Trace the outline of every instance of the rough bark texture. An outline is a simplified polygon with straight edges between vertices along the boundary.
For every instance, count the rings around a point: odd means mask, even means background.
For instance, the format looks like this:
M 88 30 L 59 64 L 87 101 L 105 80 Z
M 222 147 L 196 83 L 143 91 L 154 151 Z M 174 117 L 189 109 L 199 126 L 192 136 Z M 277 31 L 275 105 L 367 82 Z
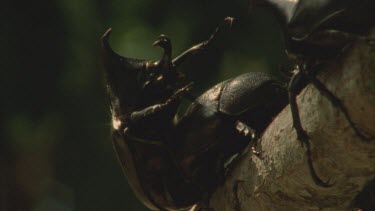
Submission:
M 209 206 L 215 210 L 268 210 L 347 210 L 353 206 L 353 200 L 364 187 L 368 183 L 375 178 L 375 46 L 371 47 L 363 42 L 358 42 L 324 70 L 320 73 L 319 78 L 345 105 L 352 119 L 361 131 L 372 138 L 369 142 L 363 142 L 356 136 L 341 112 L 337 109 L 311 85 L 305 88 L 298 97 L 298 102 L 302 125 L 311 138 L 312 156 L 316 171 L 323 180 L 328 180 L 335 185 L 329 188 L 324 188 L 316 186 L 311 178 L 307 163 L 306 150 L 296 138 L 296 133 L 292 126 L 292 120 L 289 106 L 284 109 L 265 132 L 258 145 L 258 149 L 263 152 L 261 158 L 253 155 L 249 149 L 241 155 L 235 166 L 228 176 L 225 184 L 217 189 L 210 200 Z

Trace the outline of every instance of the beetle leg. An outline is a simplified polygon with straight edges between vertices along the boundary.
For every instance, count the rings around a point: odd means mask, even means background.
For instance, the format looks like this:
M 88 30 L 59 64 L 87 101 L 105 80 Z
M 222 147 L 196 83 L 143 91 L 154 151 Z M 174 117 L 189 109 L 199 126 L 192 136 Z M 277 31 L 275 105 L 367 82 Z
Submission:
M 297 83 L 305 76 L 303 70 L 302 72 L 297 64 L 295 71 L 295 73 L 291 79 L 289 83 L 288 89 L 290 106 L 292 115 L 293 122 L 293 126 L 295 129 L 297 134 L 297 138 L 300 142 L 306 146 L 306 152 L 308 161 L 308 165 L 310 173 L 314 182 L 318 185 L 322 187 L 331 187 L 332 185 L 333 184 L 329 184 L 329 181 L 325 182 L 321 179 L 320 179 L 315 170 L 312 159 L 311 154 L 311 148 L 308 134 L 306 132 L 302 127 L 296 100 L 297 95 L 296 88 Z
M 186 59 L 192 55 L 196 55 L 207 50 L 211 45 L 217 38 L 218 36 L 228 29 L 232 28 L 232 27 L 236 20 L 232 17 L 229 17 L 225 18 L 222 24 L 216 28 L 215 32 L 209 37 L 209 39 L 190 48 L 175 58 L 172 62 L 175 67 L 177 67 L 185 61 L 186 61 Z
M 257 147 L 258 141 L 256 138 L 256 131 L 249 126 L 244 123 L 240 121 L 237 121 L 236 124 L 236 130 L 238 133 L 246 138 L 250 138 L 250 142 L 251 141 L 255 140 L 251 147 L 252 153 L 257 156 L 260 157 L 262 153 L 261 151 L 257 151 L 256 149 Z
M 301 121 L 300 119 L 299 112 L 296 100 L 297 94 L 296 87 L 298 83 L 302 78 L 303 74 L 298 65 L 297 65 L 294 71 L 294 74 L 291 79 L 288 86 L 288 95 L 291 111 L 293 122 L 293 127 L 295 128 L 297 135 L 298 140 L 299 140 L 303 143 L 301 144 L 306 144 L 309 140 L 309 138 L 306 132 L 302 127 Z
M 168 99 L 163 103 L 153 105 L 139 111 L 135 111 L 131 113 L 130 118 L 130 123 L 133 124 L 144 123 L 146 120 L 146 122 L 151 119 L 160 114 L 163 113 L 171 114 L 171 116 L 172 119 L 177 112 L 178 106 L 179 100 L 180 102 L 181 97 L 189 92 L 191 88 L 193 83 L 190 83 L 184 87 L 179 89 Z
M 172 103 L 180 100 L 181 98 L 182 97 L 188 94 L 192 87 L 194 83 L 192 82 L 187 85 L 177 90 L 177 91 L 163 104 L 167 106 L 168 104 L 172 104 Z
M 255 137 L 255 130 L 250 127 L 244 123 L 240 121 L 237 121 L 236 127 L 236 131 L 240 134 L 246 137 L 252 138 L 251 139 L 252 141 Z
M 366 142 L 370 140 L 371 139 L 367 138 L 364 134 L 362 134 L 350 117 L 350 116 L 347 110 L 340 100 L 330 91 L 328 90 L 324 84 L 315 77 L 316 76 L 312 74 L 308 72 L 307 71 L 307 76 L 308 78 L 314 86 L 318 89 L 320 93 L 324 96 L 336 107 L 343 113 L 346 119 L 355 133 L 361 140 Z
M 146 122 L 162 111 L 165 107 L 164 108 L 163 104 L 158 104 L 151 106 L 139 111 L 135 111 L 131 113 L 130 118 L 130 123 L 133 124 L 141 123 Z
M 127 127 L 123 130 L 123 134 L 125 137 L 129 137 L 129 139 L 127 139 L 138 143 L 140 143 L 150 145 L 152 145 L 165 148 L 166 149 L 168 149 L 163 142 L 154 140 L 147 140 L 140 138 L 137 137 L 129 133 L 129 128 Z
M 251 149 L 253 154 L 260 158 L 262 157 L 262 151 L 259 151 L 256 149 L 258 144 L 258 140 L 256 140 L 252 146 Z

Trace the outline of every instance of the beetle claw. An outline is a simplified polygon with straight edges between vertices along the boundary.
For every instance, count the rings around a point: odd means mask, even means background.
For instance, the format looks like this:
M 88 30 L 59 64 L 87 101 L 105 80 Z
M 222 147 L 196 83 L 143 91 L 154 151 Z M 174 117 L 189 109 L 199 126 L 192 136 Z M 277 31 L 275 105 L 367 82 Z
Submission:
M 252 146 L 251 149 L 253 154 L 260 158 L 262 157 L 262 155 L 263 151 L 260 151 L 256 150 L 256 146 Z
M 255 130 L 250 127 L 244 123 L 240 121 L 237 121 L 236 126 L 236 128 L 237 132 L 245 137 L 250 137 L 252 141 L 255 137 Z

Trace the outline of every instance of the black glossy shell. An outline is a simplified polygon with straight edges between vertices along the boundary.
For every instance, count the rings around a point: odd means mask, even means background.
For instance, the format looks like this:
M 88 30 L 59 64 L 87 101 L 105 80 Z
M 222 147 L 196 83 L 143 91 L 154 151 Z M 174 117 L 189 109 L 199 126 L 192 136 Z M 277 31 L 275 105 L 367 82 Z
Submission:
M 304 40 L 314 32 L 321 29 L 325 29 L 338 30 L 353 33 L 366 33 L 370 27 L 374 26 L 375 22 L 375 1 L 371 0 L 298 0 L 294 1 L 288 0 L 255 0 L 255 1 L 267 6 L 276 13 L 280 20 L 283 24 L 287 34 L 293 39 L 298 40 Z
M 249 123 L 249 126 L 257 130 L 257 132 L 261 133 L 271 121 L 273 117 L 281 111 L 286 105 L 288 101 L 287 98 L 286 85 L 273 79 L 268 75 L 264 73 L 254 72 L 250 72 L 218 84 L 208 90 L 195 100 L 188 109 L 185 115 L 178 124 L 179 134 L 184 134 L 184 143 L 182 151 L 187 152 L 182 154 L 204 150 L 217 144 L 219 139 L 225 138 L 232 139 L 235 135 L 235 122 L 239 120 Z
M 369 0 L 337 0 L 315 1 L 301 0 L 289 25 L 289 33 L 296 39 L 304 39 L 315 31 L 325 29 L 335 30 L 352 33 L 362 34 L 368 32 L 369 29 L 375 25 L 375 1 Z
M 371 28 L 375 26 L 375 1 L 371 0 L 292 0 L 254 0 L 274 12 L 281 25 L 283 30 L 285 43 L 288 53 L 301 58 L 308 58 L 323 59 L 332 58 L 340 53 L 344 47 L 355 40 L 356 36 L 352 35 L 366 35 Z
M 281 103 L 280 95 L 283 99 L 286 95 L 285 88 L 285 84 L 282 83 L 273 79 L 268 75 L 264 73 L 258 72 L 254 72 L 241 75 L 231 80 L 227 81 L 222 91 L 219 103 L 219 108 L 220 112 L 230 115 L 236 116 L 241 114 L 249 110 L 268 104 L 273 104 L 278 103 L 279 99 Z
M 224 164 L 228 158 L 244 149 L 252 138 L 241 136 L 236 129 L 236 124 L 239 120 L 256 130 L 258 133 L 262 133 L 272 120 L 287 104 L 287 94 L 285 85 L 273 79 L 264 73 L 257 73 L 251 72 L 223 82 L 213 87 L 200 96 L 190 107 L 178 125 L 179 133 L 184 135 L 179 137 L 181 141 L 180 147 L 177 147 L 181 168 L 188 179 L 208 193 L 216 188 L 221 182 L 224 169 Z

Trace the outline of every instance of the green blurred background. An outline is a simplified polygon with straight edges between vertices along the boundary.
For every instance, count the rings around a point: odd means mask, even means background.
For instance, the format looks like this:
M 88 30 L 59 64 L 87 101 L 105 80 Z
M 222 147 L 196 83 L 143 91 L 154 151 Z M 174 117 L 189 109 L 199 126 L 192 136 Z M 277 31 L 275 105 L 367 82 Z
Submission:
M 49 211 L 142 210 L 146 210 L 136 199 L 123 176 L 112 149 L 110 135 L 110 118 L 107 98 L 104 91 L 103 68 L 100 55 L 99 40 L 108 27 L 112 27 L 111 45 L 118 52 L 129 57 L 159 60 L 162 50 L 150 46 L 160 33 L 166 34 L 172 39 L 174 56 L 192 45 L 208 38 L 218 24 L 227 16 L 239 17 L 241 21 L 230 33 L 226 33 L 215 46 L 204 55 L 186 64 L 182 68 L 195 83 L 194 93 L 198 94 L 218 82 L 244 72 L 257 71 L 276 72 L 283 58 L 281 35 L 276 20 L 264 11 L 256 10 L 250 16 L 248 0 L 223 1 L 205 0 L 182 1 L 178 0 L 108 0 L 67 0 L 15 1 L 5 0 L 0 10 L 2 16 L 0 30 L 1 55 L 0 60 L 1 107 L 0 114 L 1 133 L 0 142 L 0 210 L 19 211 Z

